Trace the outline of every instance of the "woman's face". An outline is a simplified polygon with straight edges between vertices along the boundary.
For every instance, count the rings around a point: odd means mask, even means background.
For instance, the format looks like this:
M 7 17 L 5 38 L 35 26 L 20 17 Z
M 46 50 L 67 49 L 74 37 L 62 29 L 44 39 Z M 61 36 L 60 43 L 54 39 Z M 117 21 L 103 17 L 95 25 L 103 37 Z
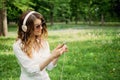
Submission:
M 42 25 L 42 21 L 40 19 L 36 19 L 34 22 L 34 35 L 39 36 L 40 36 L 42 32 L 42 27 L 43 29 Z

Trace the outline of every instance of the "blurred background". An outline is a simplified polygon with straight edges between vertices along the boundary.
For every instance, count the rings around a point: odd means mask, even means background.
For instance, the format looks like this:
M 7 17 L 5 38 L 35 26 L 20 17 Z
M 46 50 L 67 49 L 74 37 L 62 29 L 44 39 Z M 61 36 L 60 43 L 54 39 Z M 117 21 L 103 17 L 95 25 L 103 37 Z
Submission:
M 90 25 L 95 23 L 96 24 L 104 25 L 111 24 L 111 22 L 114 22 L 114 24 L 118 25 L 120 20 L 120 0 L 0 0 L 0 35 L 7 35 L 7 30 L 3 30 L 7 28 L 7 25 L 5 24 L 16 23 L 18 19 L 18 18 L 22 12 L 29 9 L 37 11 L 41 13 L 45 17 L 46 21 L 52 25 L 56 22 L 64 23 L 68 24 L 72 22 L 76 24 L 82 23 L 83 24 L 88 24 Z M 3 25 L 3 29 L 2 27 Z
M 41 13 L 44 17 L 46 21 L 48 28 L 48 40 L 50 44 L 50 49 L 52 50 L 58 44 L 63 42 L 67 42 L 67 43 L 69 50 L 65 55 L 66 56 L 62 56 L 58 62 L 58 66 L 52 71 L 47 71 L 50 75 L 51 80 L 120 80 L 120 44 L 120 0 L 0 0 L 0 80 L 19 80 L 20 72 L 20 68 L 14 55 L 12 48 L 12 46 L 17 36 L 17 22 L 21 13 L 27 10 L 34 10 Z

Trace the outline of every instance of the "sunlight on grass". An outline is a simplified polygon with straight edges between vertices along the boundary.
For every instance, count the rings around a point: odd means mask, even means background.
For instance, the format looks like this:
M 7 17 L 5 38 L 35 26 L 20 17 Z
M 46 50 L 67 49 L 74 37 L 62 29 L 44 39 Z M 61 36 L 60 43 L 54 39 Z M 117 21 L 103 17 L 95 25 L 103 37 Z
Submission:
M 52 43 L 59 41 L 57 42 L 62 42 L 67 41 L 65 42 L 78 41 L 95 40 L 102 40 L 104 44 L 104 40 L 111 39 L 115 38 L 113 37 L 116 36 L 114 37 L 118 36 L 119 38 L 119 34 L 115 34 L 115 35 L 110 33 L 110 35 L 109 35 L 109 32 L 106 32 L 107 31 L 96 29 L 98 30 L 91 30 L 87 29 L 89 30 L 74 29 L 66 29 L 68 30 L 63 30 L 49 31 L 49 35 L 50 41 L 54 42 Z M 106 33 L 107 33 L 108 33 L 107 35 Z M 54 37 L 54 41 L 53 39 Z
M 61 56 L 61 57 L 58 62 L 58 66 L 54 69 L 55 70 L 49 71 L 50 76 L 52 80 L 60 80 L 60 76 L 62 75 L 62 76 L 63 80 L 119 80 L 120 78 L 119 73 L 120 75 L 120 68 L 119 64 L 120 58 L 120 29 L 118 28 L 93 28 L 85 29 L 81 28 L 75 29 L 69 28 L 67 29 L 49 30 L 48 33 L 48 40 L 50 44 L 50 49 L 53 50 L 59 43 L 68 42 L 65 44 L 67 44 L 69 51 L 64 55 L 66 56 Z M 19 80 L 20 70 L 20 68 L 15 57 L 13 53 L 12 46 L 15 40 L 17 34 L 15 29 L 10 28 L 9 34 L 8 37 L 0 37 L 0 65 L 1 63 L 0 72 L 0 79 L 3 80 Z M 63 73 L 61 74 L 62 69 L 63 66 L 64 68 L 63 71 Z M 64 67 L 63 64 L 63 63 L 64 61 Z

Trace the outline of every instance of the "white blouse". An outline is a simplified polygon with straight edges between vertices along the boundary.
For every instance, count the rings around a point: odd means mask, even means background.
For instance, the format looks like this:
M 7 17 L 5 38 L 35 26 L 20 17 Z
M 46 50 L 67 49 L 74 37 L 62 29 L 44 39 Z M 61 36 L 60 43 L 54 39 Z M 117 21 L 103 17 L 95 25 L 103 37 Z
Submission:
M 20 80 L 50 80 L 48 73 L 47 74 L 46 69 L 50 70 L 54 68 L 55 67 L 52 62 L 47 65 L 41 72 L 40 67 L 40 66 L 50 55 L 50 51 L 48 42 L 47 41 L 45 45 L 44 43 L 43 49 L 42 47 L 38 52 L 32 51 L 32 53 L 33 57 L 31 58 L 28 57 L 21 49 L 22 43 L 21 45 L 21 41 L 20 39 L 14 43 L 13 46 L 13 50 L 15 54 L 16 58 L 17 57 L 19 65 L 20 65 L 21 69 L 21 71 Z

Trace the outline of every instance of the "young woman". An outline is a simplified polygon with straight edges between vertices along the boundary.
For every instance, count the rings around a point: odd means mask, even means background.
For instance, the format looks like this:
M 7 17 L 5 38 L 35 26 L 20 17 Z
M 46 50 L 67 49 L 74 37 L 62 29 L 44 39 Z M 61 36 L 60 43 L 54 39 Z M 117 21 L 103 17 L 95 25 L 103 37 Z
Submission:
M 48 73 L 47 74 L 46 69 L 50 70 L 54 68 L 56 64 L 58 59 L 63 53 L 67 51 L 67 46 L 64 44 L 59 45 L 53 50 L 51 54 L 50 53 L 49 45 L 46 39 L 47 37 L 47 29 L 45 21 L 43 17 L 40 13 L 33 11 L 25 11 L 21 16 L 18 23 L 18 36 L 16 41 L 13 45 L 13 50 L 18 60 L 18 62 L 21 68 L 21 71 L 20 80 L 50 80 Z

